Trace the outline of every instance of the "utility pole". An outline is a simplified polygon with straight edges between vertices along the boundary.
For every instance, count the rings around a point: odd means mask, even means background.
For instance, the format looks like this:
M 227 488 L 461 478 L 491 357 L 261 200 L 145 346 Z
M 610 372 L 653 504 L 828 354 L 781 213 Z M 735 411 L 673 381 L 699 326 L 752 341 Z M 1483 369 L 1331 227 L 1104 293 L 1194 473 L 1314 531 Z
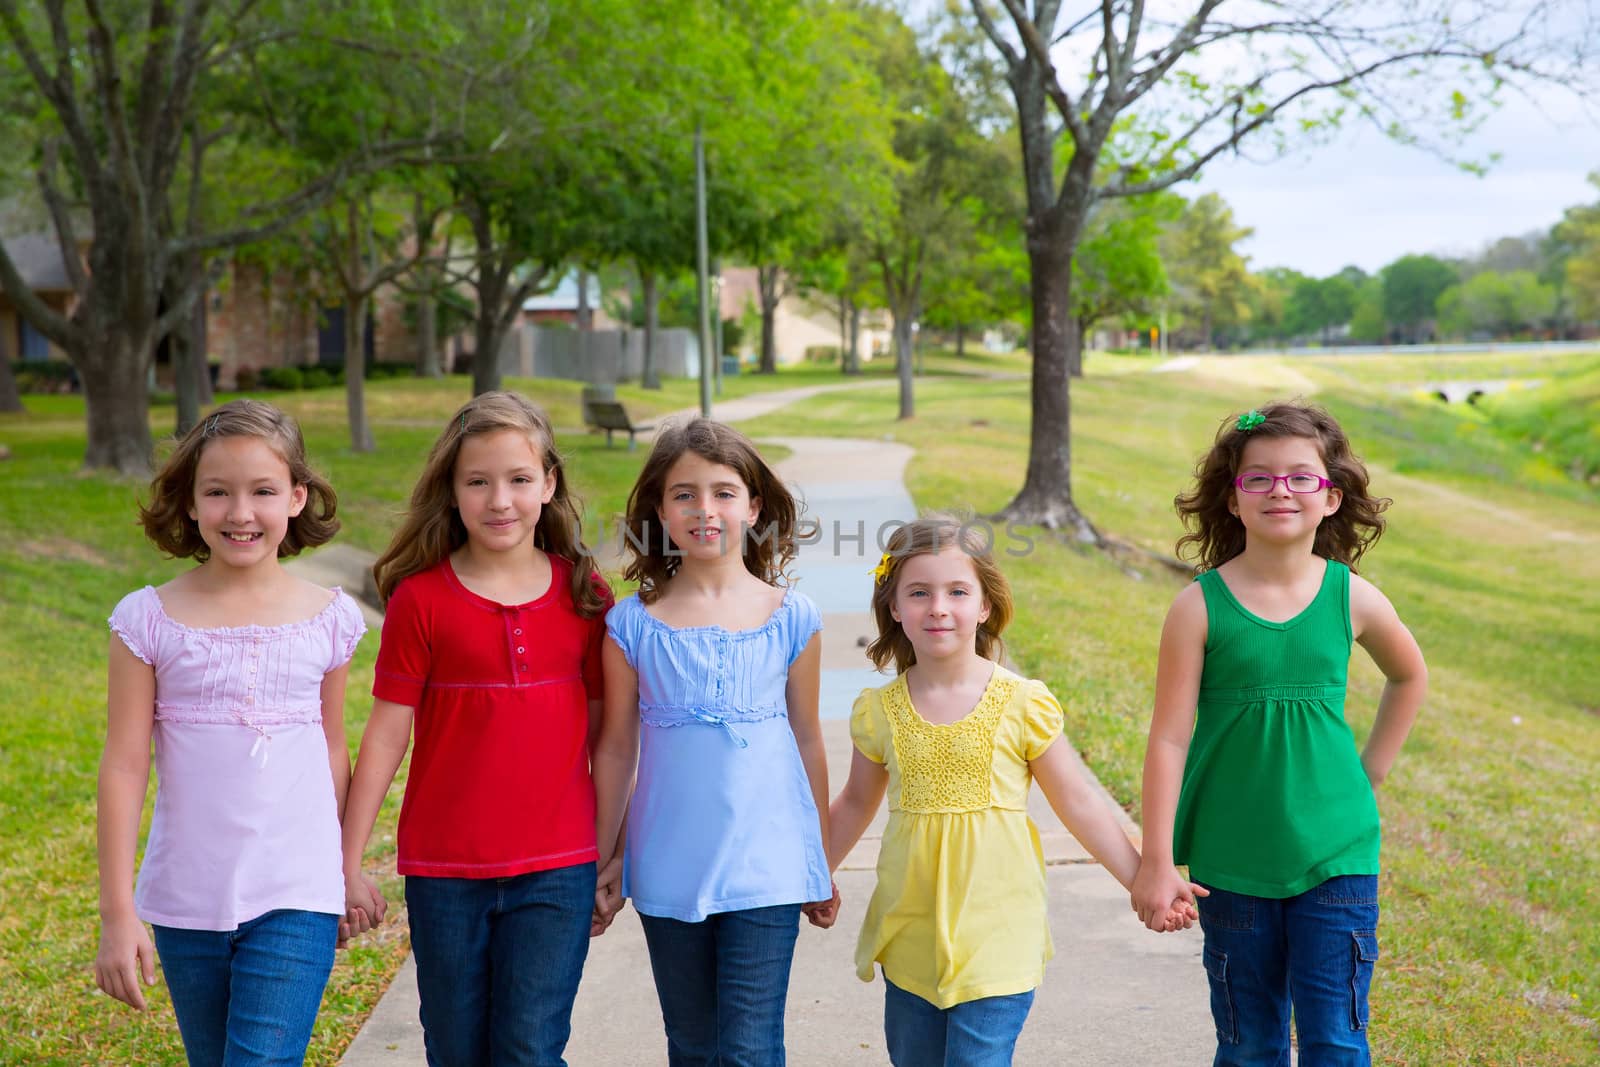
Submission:
M 700 407 L 703 416 L 710 417 L 712 412 L 713 353 L 710 322 L 710 302 L 708 268 L 708 249 L 705 160 L 702 126 L 697 121 L 694 143 L 696 174 L 696 221 L 700 370 Z

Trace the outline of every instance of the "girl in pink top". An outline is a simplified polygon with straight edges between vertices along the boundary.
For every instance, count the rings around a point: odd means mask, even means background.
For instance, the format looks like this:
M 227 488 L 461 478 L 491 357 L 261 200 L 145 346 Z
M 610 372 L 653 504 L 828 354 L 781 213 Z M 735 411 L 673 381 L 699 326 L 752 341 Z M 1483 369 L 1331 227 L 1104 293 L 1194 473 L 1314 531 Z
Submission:
M 342 715 L 348 662 L 366 626 L 351 597 L 289 575 L 279 560 L 328 541 L 337 530 L 334 491 L 308 467 L 300 430 L 283 412 L 257 400 L 237 400 L 219 407 L 185 435 L 152 483 L 152 500 L 140 510 L 146 535 L 165 552 L 200 564 L 158 588 L 144 587 L 122 599 L 110 619 L 107 739 L 99 773 L 98 797 L 101 934 L 94 974 L 102 991 L 144 1011 L 142 984 L 153 985 L 158 950 L 190 1065 L 302 1063 L 346 909 L 339 822 L 350 772 Z M 148 843 L 135 890 L 132 870 L 154 743 L 158 787 Z

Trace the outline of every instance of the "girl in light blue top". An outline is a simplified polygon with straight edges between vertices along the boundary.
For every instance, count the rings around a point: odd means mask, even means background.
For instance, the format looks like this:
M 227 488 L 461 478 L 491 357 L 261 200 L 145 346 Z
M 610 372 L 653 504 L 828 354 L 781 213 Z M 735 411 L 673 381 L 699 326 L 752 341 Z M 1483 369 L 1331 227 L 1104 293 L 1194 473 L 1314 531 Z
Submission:
M 826 764 L 818 716 L 821 615 L 809 598 L 779 583 L 795 553 L 796 502 L 746 438 L 720 423 L 698 418 L 662 431 L 633 491 L 627 508 L 627 580 L 640 583 L 638 596 L 619 602 L 606 619 L 604 713 L 593 756 L 602 865 L 594 924 L 602 930 L 629 896 L 641 918 L 663 1014 L 670 1064 L 763 1067 L 784 1063 L 783 1009 L 801 912 L 816 926 L 830 927 L 838 909 L 826 857 Z

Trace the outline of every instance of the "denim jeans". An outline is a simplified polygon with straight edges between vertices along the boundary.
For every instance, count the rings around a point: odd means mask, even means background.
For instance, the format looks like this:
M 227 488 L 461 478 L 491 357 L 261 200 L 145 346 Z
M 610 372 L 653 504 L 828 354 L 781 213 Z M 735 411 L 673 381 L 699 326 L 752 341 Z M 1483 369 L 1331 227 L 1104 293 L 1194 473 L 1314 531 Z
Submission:
M 1371 1063 L 1367 1039 L 1368 995 L 1378 951 L 1378 904 L 1376 875 L 1335 876 L 1300 895 L 1283 899 L 1253 897 L 1210 887 L 1211 895 L 1198 900 L 1204 939 L 1203 957 L 1211 992 L 1211 1007 L 1219 1041 L 1214 1067 L 1287 1067 L 1289 1062 L 1291 1008 L 1294 1019 L 1299 1067 L 1365 1067 Z
M 1010 1067 L 1015 1047 L 1035 997 L 1033 990 L 1018 994 L 982 998 L 943 1009 L 891 983 L 885 974 L 885 1036 L 891 1063 L 896 1067 Z
M 784 1014 L 790 972 L 799 926 L 799 903 L 713 914 L 699 923 L 640 914 L 666 1032 L 670 1067 L 781 1067 L 785 1063 Z
M 556 1067 L 565 1063 L 563 1055 L 571 1031 L 571 1013 L 588 948 L 596 882 L 596 864 L 591 862 L 504 878 L 471 879 L 407 876 L 405 890 L 413 953 L 416 961 L 425 1050 L 429 1067 L 522 1067 Z
M 295 910 L 275 910 L 243 923 L 233 931 L 193 930 L 154 925 L 154 937 L 190 1067 L 298 1066 L 302 1063 L 334 957 L 339 919 L 334 915 Z

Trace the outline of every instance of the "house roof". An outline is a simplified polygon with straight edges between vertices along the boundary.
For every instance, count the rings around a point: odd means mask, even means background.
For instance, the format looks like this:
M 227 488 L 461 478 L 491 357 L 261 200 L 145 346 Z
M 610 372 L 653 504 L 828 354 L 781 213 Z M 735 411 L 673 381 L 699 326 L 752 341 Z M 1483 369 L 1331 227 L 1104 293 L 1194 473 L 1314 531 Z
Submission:
M 572 271 L 563 276 L 552 291 L 532 296 L 524 300 L 522 307 L 524 311 L 564 311 L 575 310 L 578 306 L 577 272 Z M 598 277 L 591 272 L 588 282 L 588 302 L 591 309 L 600 310 L 602 293 Z
M 24 281 L 32 291 L 44 293 L 72 292 L 73 288 L 62 257 L 59 243 L 52 234 L 43 232 L 3 238 L 5 249 Z

